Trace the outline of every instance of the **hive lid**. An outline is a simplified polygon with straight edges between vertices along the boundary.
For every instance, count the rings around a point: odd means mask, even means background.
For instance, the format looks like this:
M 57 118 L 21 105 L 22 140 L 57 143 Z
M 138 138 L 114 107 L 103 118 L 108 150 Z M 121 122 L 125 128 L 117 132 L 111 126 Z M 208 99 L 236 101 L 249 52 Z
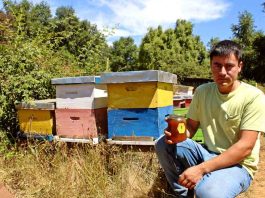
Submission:
M 39 109 L 50 110 L 54 110 L 55 108 L 56 99 L 46 99 L 44 100 L 37 100 L 26 102 L 22 102 L 15 105 L 16 109 Z
M 175 95 L 173 96 L 173 100 L 178 100 L 191 99 L 193 98 L 193 95 L 183 94 L 179 95 Z
M 171 73 L 158 70 L 146 70 L 144 71 L 138 71 L 118 72 L 110 72 L 102 73 L 101 78 L 101 82 L 104 83 L 117 83 L 136 82 L 146 82 L 153 81 L 169 83 L 177 83 L 177 75 Z
M 56 85 L 73 84 L 99 84 L 101 80 L 100 77 L 101 76 L 81 76 L 79 77 L 73 77 L 57 78 L 51 79 L 51 84 Z

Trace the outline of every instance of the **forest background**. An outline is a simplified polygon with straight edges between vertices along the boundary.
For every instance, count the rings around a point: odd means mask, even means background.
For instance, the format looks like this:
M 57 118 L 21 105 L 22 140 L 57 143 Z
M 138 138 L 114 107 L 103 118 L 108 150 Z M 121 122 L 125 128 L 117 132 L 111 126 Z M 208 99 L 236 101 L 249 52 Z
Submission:
M 27 0 L 19 2 L 8 0 L 2 0 L 4 6 L 0 13 L 0 125 L 0 129 L 9 133 L 14 134 L 18 129 L 15 107 L 16 102 L 38 99 L 55 98 L 55 92 L 51 84 L 51 78 L 72 76 L 91 75 L 98 75 L 102 72 L 109 71 L 128 71 L 153 69 L 167 71 L 177 74 L 181 82 L 185 77 L 202 78 L 210 78 L 208 51 L 220 38 L 212 38 L 205 47 L 199 36 L 193 34 L 193 24 L 189 21 L 177 19 L 175 28 L 163 29 L 160 25 L 156 28 L 149 28 L 140 45 L 136 45 L 132 37 L 122 37 L 109 46 L 106 40 L 106 32 L 111 35 L 113 30 L 105 30 L 104 34 L 98 30 L 97 25 L 85 20 L 81 20 L 77 17 L 73 8 L 69 7 L 58 7 L 54 16 L 52 16 L 50 6 L 44 2 L 33 4 Z M 233 39 L 240 43 L 244 48 L 244 59 L 245 67 L 240 78 L 265 83 L 265 33 L 255 29 L 255 22 L 252 15 L 247 11 L 239 13 L 237 24 L 231 24 L 231 30 L 233 34 Z M 260 11 L 265 13 L 265 3 L 262 3 Z

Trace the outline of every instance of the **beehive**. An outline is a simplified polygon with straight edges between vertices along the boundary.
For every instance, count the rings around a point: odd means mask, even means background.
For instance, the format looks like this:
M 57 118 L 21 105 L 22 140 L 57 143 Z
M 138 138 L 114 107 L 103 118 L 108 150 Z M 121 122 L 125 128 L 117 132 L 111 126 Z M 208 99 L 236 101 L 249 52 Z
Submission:
M 98 109 L 56 109 L 55 114 L 56 112 L 56 129 L 57 135 L 60 137 L 77 138 L 96 138 L 100 136 L 105 136 L 107 133 L 107 108 L 100 108 Z
M 191 95 L 189 96 L 193 95 L 193 93 L 194 87 L 190 86 L 187 86 L 178 84 L 174 84 L 173 87 L 173 91 L 174 95 Z
M 83 76 L 79 77 L 74 77 L 58 78 L 52 79 L 52 84 L 56 86 L 56 101 L 58 109 L 94 109 L 103 108 L 107 107 L 107 88 L 105 84 L 100 84 L 100 77 L 96 76 Z
M 28 102 L 23 102 L 16 105 L 17 112 L 18 116 L 20 131 L 26 133 L 26 134 L 51 135 L 54 133 L 54 124 L 55 120 L 54 117 L 55 103 L 55 99 L 48 99 L 46 100 L 39 100 Z
M 173 106 L 177 108 L 185 108 L 185 104 L 186 106 L 185 102 L 185 98 L 183 96 L 179 95 L 174 95 L 173 98 Z
M 108 109 L 108 138 L 115 139 L 119 139 L 123 136 L 132 137 L 136 136 L 144 138 L 149 137 L 155 139 L 162 135 L 164 133 L 164 129 L 167 127 L 167 123 L 165 121 L 165 117 L 173 113 L 173 106 L 166 106 L 168 107 L 150 108 L 126 109 Z
M 102 78 L 102 82 L 107 84 L 108 96 L 108 108 L 153 108 L 164 107 L 168 106 L 173 105 L 173 83 L 176 83 L 177 79 L 176 75 L 166 72 L 155 70 L 151 70 L 147 71 L 139 71 L 121 72 L 117 72 L 103 73 L 101 77 Z

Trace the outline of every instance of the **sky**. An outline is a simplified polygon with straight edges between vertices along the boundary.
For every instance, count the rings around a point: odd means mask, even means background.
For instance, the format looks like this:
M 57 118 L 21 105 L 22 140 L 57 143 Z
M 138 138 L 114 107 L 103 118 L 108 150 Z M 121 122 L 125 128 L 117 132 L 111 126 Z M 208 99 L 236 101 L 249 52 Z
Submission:
M 51 10 L 54 15 L 56 8 L 63 6 L 71 6 L 75 11 L 80 20 L 87 20 L 94 24 L 96 24 L 99 30 L 110 29 L 115 31 L 106 38 L 110 44 L 114 41 L 119 39 L 121 36 L 126 37 L 130 36 L 134 38 L 136 44 L 139 45 L 144 35 L 146 34 L 149 27 L 156 28 L 159 24 L 164 28 L 162 29 L 174 28 L 177 19 L 184 19 L 193 23 L 193 34 L 199 36 L 206 46 L 212 37 L 216 37 L 223 39 L 228 39 L 232 37 L 231 26 L 233 24 L 238 24 L 239 13 L 246 11 L 250 12 L 253 16 L 255 22 L 256 30 L 261 30 L 265 32 L 265 13 L 261 11 L 263 8 L 261 5 L 265 0 L 46 0 L 51 9 Z M 40 3 L 43 0 L 29 0 L 31 3 Z M 2 0 L 1 1 L 0 8 L 2 8 Z

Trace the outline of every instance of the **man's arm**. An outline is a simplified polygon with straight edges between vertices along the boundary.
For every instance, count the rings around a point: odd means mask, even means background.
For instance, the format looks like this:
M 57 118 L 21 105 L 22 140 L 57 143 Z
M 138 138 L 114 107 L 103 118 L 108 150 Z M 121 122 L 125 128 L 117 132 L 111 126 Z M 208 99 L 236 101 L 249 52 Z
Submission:
M 184 186 L 191 189 L 195 186 L 197 182 L 201 179 L 203 175 L 213 171 L 231 166 L 240 163 L 246 157 L 251 154 L 252 149 L 253 149 L 255 144 L 258 137 L 258 133 L 259 132 L 255 131 L 242 130 L 241 132 L 240 130 L 240 136 L 238 141 L 223 153 L 215 157 L 196 166 L 191 167 L 185 170 L 181 175 L 179 179 L 179 183 Z
M 199 127 L 200 123 L 199 121 L 196 121 L 189 118 L 188 117 L 186 123 L 187 127 L 187 137 L 192 138 L 195 134 Z
M 243 130 L 244 131 L 240 131 L 240 137 L 238 141 L 227 150 L 218 156 L 208 161 L 206 161 L 199 165 L 202 169 L 204 173 L 208 173 L 218 169 L 224 168 L 239 163 L 250 154 L 255 145 L 259 133 L 257 131 L 253 131 Z

